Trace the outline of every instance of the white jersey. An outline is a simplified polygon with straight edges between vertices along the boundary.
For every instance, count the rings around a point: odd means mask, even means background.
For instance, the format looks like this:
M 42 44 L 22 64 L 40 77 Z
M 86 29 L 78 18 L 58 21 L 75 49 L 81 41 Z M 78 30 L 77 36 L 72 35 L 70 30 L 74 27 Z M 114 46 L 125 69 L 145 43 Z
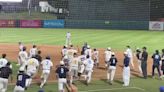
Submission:
M 31 48 L 30 51 L 30 57 L 38 55 L 37 54 L 37 48 Z
M 86 59 L 84 63 L 85 65 L 85 69 L 89 71 L 93 70 L 94 65 L 94 61 L 91 59 Z
M 105 60 L 106 62 L 110 60 L 112 52 L 107 50 L 105 52 Z
M 126 49 L 126 50 L 128 57 L 132 58 L 133 56 L 132 50 L 130 48 Z
M 99 51 L 93 51 L 93 59 L 98 59 L 99 57 Z
M 92 50 L 90 49 L 86 49 L 84 53 L 85 53 L 86 57 L 88 54 L 91 58 L 92 54 Z
M 0 68 L 5 67 L 8 62 L 7 59 L 3 58 L 1 58 L 0 61 Z
M 66 35 L 66 38 L 70 39 L 71 37 L 71 33 L 68 32 Z
M 52 64 L 51 60 L 46 59 L 41 62 L 42 68 L 44 70 L 50 70 L 53 65 L 53 62 Z
M 74 53 L 77 53 L 77 50 L 73 49 L 69 49 L 68 52 L 68 58 L 71 59 L 73 58 Z
M 80 57 L 79 55 L 79 59 L 82 63 L 83 62 L 86 60 L 86 56 L 85 55 L 81 55 Z
M 63 48 L 62 51 L 62 55 L 65 56 L 68 54 L 68 50 L 65 48 Z
M 76 57 L 72 59 L 70 63 L 70 68 L 74 68 L 78 69 L 79 59 L 80 58 Z
M 30 58 L 27 62 L 26 64 L 27 66 L 27 70 L 32 70 L 30 69 L 35 70 L 36 70 L 39 65 L 39 64 L 38 60 L 34 58 Z
M 20 51 L 19 54 L 19 58 L 21 61 L 22 62 L 26 62 L 28 58 L 28 55 L 26 51 Z

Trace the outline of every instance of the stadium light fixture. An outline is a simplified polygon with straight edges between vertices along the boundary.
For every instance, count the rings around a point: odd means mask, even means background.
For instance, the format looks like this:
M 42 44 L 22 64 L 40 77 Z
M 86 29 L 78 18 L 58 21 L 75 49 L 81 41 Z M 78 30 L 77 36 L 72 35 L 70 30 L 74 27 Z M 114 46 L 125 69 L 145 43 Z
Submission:
M 22 0 L 0 0 L 0 2 L 22 2 Z

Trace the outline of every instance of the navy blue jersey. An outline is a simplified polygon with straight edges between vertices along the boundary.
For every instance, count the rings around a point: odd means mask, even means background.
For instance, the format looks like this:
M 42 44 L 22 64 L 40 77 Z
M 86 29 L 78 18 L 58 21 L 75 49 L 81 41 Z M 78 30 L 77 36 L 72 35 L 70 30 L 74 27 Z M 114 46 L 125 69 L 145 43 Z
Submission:
M 129 66 L 130 58 L 127 56 L 125 56 L 124 61 L 124 66 L 127 67 Z
M 9 77 L 12 73 L 12 69 L 8 67 L 3 67 L 1 68 L 0 69 L 0 78 L 4 78 L 8 79 Z
M 156 66 L 160 65 L 161 56 L 158 54 L 154 54 L 152 55 L 153 61 L 153 65 L 157 65 Z
M 66 78 L 67 76 L 68 71 L 69 72 L 68 68 L 64 67 L 65 66 L 61 66 L 57 68 L 56 73 L 58 74 L 59 78 Z
M 117 62 L 117 59 L 115 57 L 111 57 L 109 61 L 110 66 L 116 66 Z
M 25 88 L 26 80 L 27 79 L 31 77 L 24 73 L 19 73 L 17 76 L 17 80 L 16 85 L 18 86 L 22 86 L 20 87 Z

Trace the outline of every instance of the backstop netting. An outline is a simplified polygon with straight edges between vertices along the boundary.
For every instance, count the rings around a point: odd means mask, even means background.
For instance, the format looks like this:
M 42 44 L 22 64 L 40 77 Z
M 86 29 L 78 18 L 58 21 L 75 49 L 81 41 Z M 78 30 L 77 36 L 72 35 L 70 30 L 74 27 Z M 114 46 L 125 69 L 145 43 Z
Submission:
M 98 28 L 129 29 L 134 28 L 139 29 L 143 29 L 147 28 L 148 24 L 148 21 L 153 20 L 161 20 L 164 16 L 164 0 L 0 0 L 0 20 L 45 20 L 64 19 L 65 21 L 65 27 L 68 28 Z

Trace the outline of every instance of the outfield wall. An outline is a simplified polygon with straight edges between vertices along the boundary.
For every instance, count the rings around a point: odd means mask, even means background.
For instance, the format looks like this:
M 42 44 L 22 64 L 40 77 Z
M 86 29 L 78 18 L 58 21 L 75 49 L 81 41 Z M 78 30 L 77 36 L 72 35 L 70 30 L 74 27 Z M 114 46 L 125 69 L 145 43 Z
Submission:
M 107 29 L 125 29 L 140 30 L 148 30 L 149 26 L 149 22 L 147 21 L 117 21 L 101 20 L 66 20 L 65 23 L 66 23 L 65 26 L 67 28 L 92 28 Z
M 159 30 L 163 31 L 164 29 L 164 22 L 156 21 L 124 21 L 118 21 L 102 20 L 70 20 L 66 19 L 66 20 L 59 19 L 57 20 L 0 20 L 0 28 L 16 28 L 14 27 L 21 28 L 83 28 L 106 29 L 112 29 L 135 30 Z

